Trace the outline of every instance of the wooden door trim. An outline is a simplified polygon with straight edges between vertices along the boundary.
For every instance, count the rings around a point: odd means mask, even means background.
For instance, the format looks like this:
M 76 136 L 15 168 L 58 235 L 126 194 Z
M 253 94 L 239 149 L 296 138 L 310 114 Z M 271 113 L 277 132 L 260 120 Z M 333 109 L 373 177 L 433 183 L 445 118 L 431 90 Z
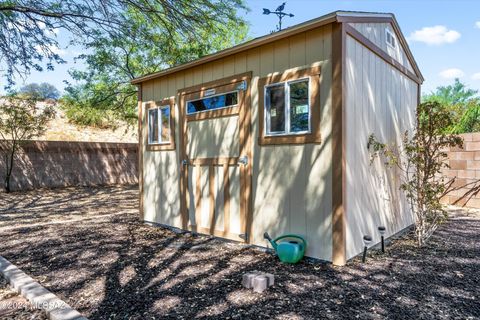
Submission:
M 249 81 L 252 77 L 252 71 L 248 72 L 242 73 L 212 81 L 184 88 L 178 90 L 178 94 L 181 96 L 182 95 L 192 94 L 193 93 L 210 89 L 235 83 L 240 82 L 244 80 L 248 80 Z
M 188 228 L 197 232 L 211 234 L 222 237 L 237 239 L 239 235 L 230 233 L 225 227 L 230 227 L 229 222 L 226 226 L 224 220 L 224 231 L 211 230 L 213 224 L 208 228 L 199 227 L 199 216 L 201 205 L 201 166 L 209 166 L 209 171 L 213 171 L 214 166 L 220 166 L 227 167 L 226 175 L 229 175 L 229 165 L 237 165 L 239 157 L 198 158 L 192 159 L 187 159 L 188 130 L 187 125 L 188 121 L 195 121 L 222 116 L 238 115 L 239 126 L 240 156 L 246 155 L 249 160 L 248 166 L 239 165 L 240 187 L 240 216 L 241 232 L 245 232 L 247 236 L 244 240 L 248 242 L 248 235 L 251 234 L 251 228 L 250 224 L 252 212 L 251 194 L 252 154 L 251 119 L 251 83 L 252 71 L 179 90 L 178 89 L 180 148 L 181 161 L 186 160 L 186 165 L 182 165 L 180 182 L 181 196 L 181 215 L 185 222 L 181 224 L 188 227 L 189 214 L 187 202 L 189 198 L 188 183 L 188 165 L 193 165 L 197 168 L 195 210 L 195 224 Z M 204 90 L 223 86 L 228 90 L 235 87 L 237 83 L 245 80 L 247 85 L 245 90 L 239 90 L 238 100 L 240 105 L 234 107 L 187 115 L 185 108 L 185 102 L 192 97 L 202 96 Z M 230 181 L 226 184 L 224 179 L 224 205 L 227 210 L 223 213 L 230 215 Z M 210 196 L 210 221 L 212 221 L 212 213 L 215 202 L 214 195 L 211 191 Z M 226 113 L 237 112 L 233 114 L 220 114 L 228 109 L 232 109 Z M 228 206 L 225 202 L 225 194 L 227 195 Z M 211 181 L 208 189 L 212 190 Z M 209 172 L 209 180 L 213 174 Z M 225 192 L 227 186 L 229 191 Z

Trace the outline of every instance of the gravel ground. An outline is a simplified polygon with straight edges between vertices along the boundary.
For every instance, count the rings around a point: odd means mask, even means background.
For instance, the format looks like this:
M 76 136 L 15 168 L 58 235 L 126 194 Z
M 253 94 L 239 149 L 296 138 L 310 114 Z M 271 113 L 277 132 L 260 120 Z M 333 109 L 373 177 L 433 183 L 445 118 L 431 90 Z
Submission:
M 208 319 L 220 318 L 229 319 L 356 319 L 480 319 L 479 292 L 480 274 L 480 214 L 452 208 L 452 218 L 439 229 L 425 248 L 417 249 L 411 235 L 407 235 L 388 246 L 386 255 L 370 252 L 367 265 L 355 259 L 343 267 L 334 267 L 325 263 L 304 261 L 296 265 L 283 265 L 270 253 L 209 237 L 175 233 L 170 230 L 144 225 L 137 220 L 137 187 L 105 187 L 31 191 L 27 193 L 0 194 L 0 254 L 9 260 L 90 319 L 155 319 L 159 318 Z M 256 294 L 241 287 L 241 274 L 254 269 L 276 274 L 275 285 L 262 294 Z

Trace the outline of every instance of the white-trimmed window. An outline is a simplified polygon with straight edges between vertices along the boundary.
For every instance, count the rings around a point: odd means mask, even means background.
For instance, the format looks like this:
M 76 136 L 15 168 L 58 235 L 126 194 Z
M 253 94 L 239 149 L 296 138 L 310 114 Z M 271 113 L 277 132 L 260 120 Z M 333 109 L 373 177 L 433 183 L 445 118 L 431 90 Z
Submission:
M 171 116 L 171 112 L 170 105 L 166 105 L 155 108 L 148 109 L 148 144 L 169 144 L 171 137 L 171 128 L 170 126 L 171 122 L 170 118 Z
M 388 29 L 384 29 L 386 30 L 386 41 L 387 45 L 388 45 L 393 48 L 396 49 L 397 43 L 395 35 Z
M 303 78 L 295 80 L 272 84 L 265 87 L 265 136 L 280 135 L 289 135 L 311 133 L 310 96 L 310 78 Z
M 206 93 L 210 93 L 207 96 L 196 100 L 187 101 L 187 111 L 186 109 L 188 115 L 201 112 L 227 108 L 232 107 L 238 105 L 238 91 L 227 92 L 225 93 L 215 94 L 215 89 L 211 89 L 206 91 Z

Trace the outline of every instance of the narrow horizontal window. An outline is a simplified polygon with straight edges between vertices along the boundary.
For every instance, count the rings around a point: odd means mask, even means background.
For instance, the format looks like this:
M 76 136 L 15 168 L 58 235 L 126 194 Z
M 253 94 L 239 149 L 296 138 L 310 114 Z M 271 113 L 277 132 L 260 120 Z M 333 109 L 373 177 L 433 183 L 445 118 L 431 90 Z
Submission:
M 171 113 L 170 106 L 164 106 L 148 110 L 148 127 L 149 131 L 148 134 L 149 140 L 148 138 L 149 144 L 162 144 L 169 143 L 171 139 L 171 129 L 170 125 L 171 121 Z
M 309 90 L 309 78 L 275 84 L 266 87 L 265 92 L 265 113 L 266 117 L 265 121 L 266 135 L 295 134 L 310 132 L 310 113 Z
M 199 112 L 207 111 L 224 108 L 230 107 L 234 106 L 238 104 L 238 92 L 234 91 L 236 92 L 231 92 L 207 97 L 200 99 L 187 102 L 187 114 L 193 114 Z

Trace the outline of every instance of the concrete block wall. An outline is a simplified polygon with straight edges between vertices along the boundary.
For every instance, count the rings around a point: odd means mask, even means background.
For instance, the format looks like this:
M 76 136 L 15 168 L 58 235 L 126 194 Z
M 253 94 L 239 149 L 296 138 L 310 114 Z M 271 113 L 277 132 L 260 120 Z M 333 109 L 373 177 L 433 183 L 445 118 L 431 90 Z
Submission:
M 15 162 L 11 180 L 11 191 L 26 190 L 40 188 L 49 188 L 73 186 L 84 186 L 118 184 L 138 184 L 138 145 L 134 143 L 106 143 L 84 142 L 44 141 L 32 141 L 22 147 Z M 0 182 L 2 191 L 5 174 L 5 160 L 2 156 L 0 160 Z
M 464 140 L 463 148 L 453 148 L 447 151 L 450 169 L 444 171 L 444 175 L 449 178 L 458 177 L 454 186 L 461 186 L 470 183 L 474 183 L 480 179 L 480 133 L 469 133 L 460 135 Z M 473 197 L 469 200 L 465 199 L 460 199 L 463 194 L 468 191 L 468 187 L 452 192 L 444 198 L 444 203 L 452 204 L 459 200 L 460 201 L 455 205 L 465 205 L 467 207 L 480 208 L 480 193 Z

